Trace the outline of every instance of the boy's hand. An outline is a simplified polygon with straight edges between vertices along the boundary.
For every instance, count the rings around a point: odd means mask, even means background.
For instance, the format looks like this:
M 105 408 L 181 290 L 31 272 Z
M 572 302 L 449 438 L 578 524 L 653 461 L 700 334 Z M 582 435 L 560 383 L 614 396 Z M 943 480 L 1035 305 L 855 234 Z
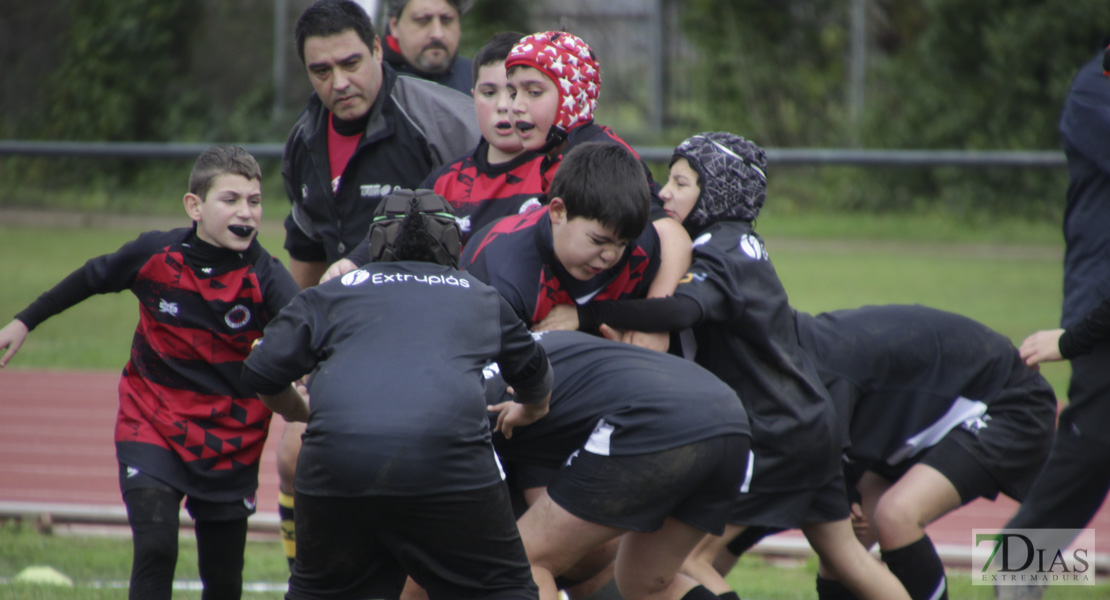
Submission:
M 548 413 L 549 407 L 550 393 L 544 401 L 532 404 L 522 404 L 511 400 L 487 407 L 489 412 L 498 413 L 497 423 L 494 429 L 495 432 L 501 431 L 506 439 L 511 439 L 514 428 L 529 425 L 537 421 Z
M 351 271 L 357 269 L 357 265 L 352 261 L 346 258 L 343 258 L 338 260 L 330 266 L 327 269 L 320 279 L 319 283 L 322 284 L 333 278 L 341 276 L 346 273 Z
M 553 307 L 545 318 L 537 325 L 533 327 L 533 331 L 566 330 L 576 331 L 579 327 L 579 323 L 577 309 L 576 305 L 564 304 L 558 304 Z
M 1036 368 L 1039 363 L 1047 361 L 1059 361 L 1064 359 L 1059 350 L 1059 340 L 1063 333 L 1063 329 L 1039 331 L 1029 336 L 1024 340 L 1019 348 L 1020 356 L 1027 366 Z
M 13 319 L 7 326 L 0 330 L 0 350 L 6 350 L 0 360 L 0 368 L 5 367 L 10 360 L 18 351 L 29 333 L 29 330 L 23 322 L 17 319 Z
M 631 330 L 625 332 L 623 336 L 623 341 L 630 344 L 665 353 L 669 350 L 670 334 L 667 332 L 643 332 Z
M 609 340 L 626 343 L 666 353 L 669 349 L 670 335 L 666 332 L 655 332 L 651 333 L 632 330 L 617 330 L 606 324 L 601 324 L 599 330 L 603 337 Z

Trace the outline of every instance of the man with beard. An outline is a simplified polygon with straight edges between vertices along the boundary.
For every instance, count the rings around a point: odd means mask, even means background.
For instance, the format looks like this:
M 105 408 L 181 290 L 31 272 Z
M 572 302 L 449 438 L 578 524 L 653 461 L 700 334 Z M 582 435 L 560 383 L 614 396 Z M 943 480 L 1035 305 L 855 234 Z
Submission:
M 420 77 L 455 89 L 468 94 L 473 86 L 472 59 L 457 56 L 461 35 L 461 18 L 470 8 L 471 0 L 387 0 L 388 33 L 385 37 L 385 59 L 399 74 Z

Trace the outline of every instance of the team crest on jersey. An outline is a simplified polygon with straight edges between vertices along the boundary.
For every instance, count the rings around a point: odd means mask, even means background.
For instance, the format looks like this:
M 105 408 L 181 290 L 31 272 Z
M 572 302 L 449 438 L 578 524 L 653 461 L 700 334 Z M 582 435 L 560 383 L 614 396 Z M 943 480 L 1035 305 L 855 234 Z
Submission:
M 743 253 L 756 260 L 766 260 L 769 258 L 765 250 L 763 242 L 756 236 L 750 234 L 746 234 L 740 237 L 738 247 Z
M 257 498 L 255 494 L 253 494 L 243 498 L 243 503 L 245 507 L 249 510 L 255 510 L 257 506 Z
M 179 310 L 179 305 L 174 302 L 169 302 L 164 299 L 159 299 L 159 310 L 160 312 L 169 314 L 173 316 L 178 316 Z
M 237 329 L 244 327 L 249 323 L 251 316 L 249 309 L 242 305 L 235 305 L 229 312 L 224 315 L 225 322 L 230 328 Z
M 529 212 L 542 206 L 538 198 L 533 197 L 521 204 L 518 214 L 523 214 Z
M 704 233 L 695 239 L 692 243 L 692 247 L 697 247 L 705 244 L 709 242 L 712 238 L 712 234 L 707 232 L 708 233 Z
M 383 197 L 389 195 L 393 189 L 393 186 L 389 184 L 368 184 L 360 186 L 360 196 L 364 198 Z
M 369 273 L 364 270 L 354 270 L 356 271 L 351 271 L 343 275 L 341 279 L 341 284 L 345 286 L 350 287 L 361 284 L 369 278 Z
M 470 216 L 468 215 L 462 218 L 456 217 L 456 221 L 460 228 L 463 233 L 468 233 L 471 231 L 471 227 Z

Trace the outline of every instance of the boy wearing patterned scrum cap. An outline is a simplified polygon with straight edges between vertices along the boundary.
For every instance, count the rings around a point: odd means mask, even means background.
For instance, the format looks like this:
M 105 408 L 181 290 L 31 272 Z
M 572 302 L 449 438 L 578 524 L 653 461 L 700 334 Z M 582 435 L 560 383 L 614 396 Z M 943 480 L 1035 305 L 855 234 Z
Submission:
M 430 599 L 536 600 L 537 590 L 490 443 L 491 429 L 512 437 L 512 428 L 533 422 L 546 414 L 553 375 L 545 353 L 498 292 L 455 268 L 460 245 L 457 226 L 444 199 L 430 192 L 400 190 L 383 199 L 369 230 L 371 263 L 300 293 L 268 327 L 242 368 L 244 380 L 258 391 L 261 400 L 288 420 L 307 421 L 295 477 L 295 522 L 297 551 L 286 598 L 398 598 L 409 575 L 428 592 Z M 519 405 L 489 426 L 481 374 L 492 358 L 511 381 Z M 311 405 L 291 383 L 310 372 Z
M 766 158 L 763 149 L 749 140 L 727 132 L 708 132 L 688 138 L 675 149 L 668 181 L 660 194 L 667 212 L 684 223 L 694 240 L 693 263 L 671 298 L 596 303 L 571 310 L 561 309 L 563 325 L 595 331 L 601 323 L 614 328 L 650 331 L 691 331 L 684 336 L 683 351 L 734 388 L 746 408 L 752 426 L 752 450 L 749 456 L 749 476 L 744 482 L 723 537 L 707 537 L 687 562 L 686 570 L 715 594 L 735 593 L 711 565 L 720 548 L 748 526 L 784 526 L 801 528 L 825 565 L 859 598 L 909 598 L 900 582 L 861 547 L 852 531 L 840 459 L 846 441 L 830 398 L 814 366 L 799 344 L 795 320 L 785 292 L 754 225 L 766 196 Z M 557 316 L 537 329 L 549 328 Z

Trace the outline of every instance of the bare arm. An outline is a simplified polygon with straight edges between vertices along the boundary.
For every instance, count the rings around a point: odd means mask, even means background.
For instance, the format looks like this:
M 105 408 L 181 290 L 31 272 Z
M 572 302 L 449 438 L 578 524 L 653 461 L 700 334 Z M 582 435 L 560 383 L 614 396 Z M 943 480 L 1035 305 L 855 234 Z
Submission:
M 317 285 L 328 268 L 327 262 L 305 262 L 290 258 L 288 270 L 302 290 Z
M 288 422 L 307 422 L 310 411 L 308 401 L 301 391 L 292 385 L 290 385 L 281 391 L 273 395 L 258 393 L 259 399 L 269 408 L 281 416 Z

